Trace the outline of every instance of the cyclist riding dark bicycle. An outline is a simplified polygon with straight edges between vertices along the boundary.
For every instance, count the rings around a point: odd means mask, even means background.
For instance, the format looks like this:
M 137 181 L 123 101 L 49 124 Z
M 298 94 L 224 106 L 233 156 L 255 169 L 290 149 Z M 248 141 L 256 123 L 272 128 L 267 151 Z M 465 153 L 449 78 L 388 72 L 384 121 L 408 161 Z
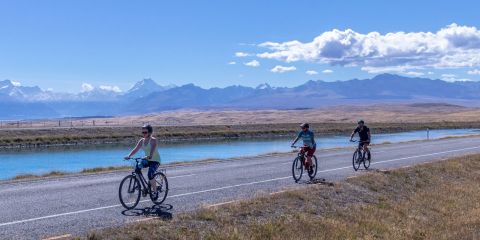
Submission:
M 136 146 L 125 158 L 126 160 L 131 158 L 131 156 L 137 153 L 142 148 L 144 152 L 144 159 L 139 166 L 140 168 L 144 168 L 148 167 L 148 177 L 150 184 L 152 193 L 157 196 L 157 189 L 156 182 L 154 178 L 154 175 L 157 170 L 159 166 L 161 161 L 160 156 L 158 151 L 157 138 L 152 137 L 153 131 L 153 127 L 150 125 L 144 125 L 142 128 L 142 133 L 144 137 L 139 140 Z
M 293 147 L 297 141 L 301 138 L 302 138 L 304 147 L 300 150 L 304 152 L 305 152 L 307 157 L 307 161 L 305 164 L 305 168 L 310 174 L 313 170 L 312 162 L 312 158 L 316 150 L 316 143 L 314 138 L 314 134 L 313 132 L 309 130 L 309 125 L 308 123 L 304 123 L 300 125 L 300 126 L 302 130 L 298 133 L 297 137 L 293 140 L 292 147 Z
M 359 146 L 367 153 L 368 159 L 369 161 L 371 158 L 371 156 L 370 151 L 368 147 L 371 141 L 371 138 L 370 129 L 366 126 L 364 121 L 363 120 L 359 120 L 361 121 L 358 121 L 358 125 L 356 129 L 352 132 L 351 136 L 350 141 L 352 141 L 355 134 L 358 133 L 359 137 L 360 137 Z

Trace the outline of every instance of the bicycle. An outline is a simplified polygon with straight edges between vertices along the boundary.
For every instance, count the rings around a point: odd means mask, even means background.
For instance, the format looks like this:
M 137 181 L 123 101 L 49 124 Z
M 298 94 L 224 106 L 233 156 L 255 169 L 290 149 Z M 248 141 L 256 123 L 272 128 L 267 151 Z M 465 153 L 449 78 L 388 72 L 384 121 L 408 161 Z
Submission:
M 370 167 L 371 159 L 370 161 L 371 156 L 368 158 L 365 157 L 366 153 L 363 149 L 362 144 L 366 141 L 361 141 L 351 140 L 351 142 L 358 142 L 358 146 L 353 155 L 352 162 L 353 167 L 355 171 L 359 171 L 358 170 L 363 162 L 363 164 L 365 169 L 367 169 Z
M 157 187 L 157 194 L 155 194 L 151 191 L 151 187 L 150 182 L 145 179 L 142 172 L 142 169 L 139 165 L 144 158 L 129 158 L 135 161 L 134 165 L 134 171 L 129 175 L 124 178 L 121 182 L 119 188 L 119 198 L 121 203 L 126 209 L 130 210 L 135 208 L 139 202 L 141 194 L 144 197 L 146 197 L 147 193 L 154 204 L 158 205 L 164 202 L 168 194 L 169 189 L 168 186 L 168 182 L 164 170 L 157 171 L 154 175 Z
M 300 148 L 300 150 L 297 156 L 294 160 L 292 166 L 292 174 L 295 181 L 296 182 L 297 182 L 302 178 L 304 167 L 307 161 L 304 149 L 305 147 L 292 146 L 292 148 Z M 314 154 L 312 157 L 312 162 L 313 166 L 312 167 L 312 171 L 308 171 L 308 176 L 310 177 L 310 181 L 314 179 L 317 173 L 318 167 L 318 163 L 317 158 Z

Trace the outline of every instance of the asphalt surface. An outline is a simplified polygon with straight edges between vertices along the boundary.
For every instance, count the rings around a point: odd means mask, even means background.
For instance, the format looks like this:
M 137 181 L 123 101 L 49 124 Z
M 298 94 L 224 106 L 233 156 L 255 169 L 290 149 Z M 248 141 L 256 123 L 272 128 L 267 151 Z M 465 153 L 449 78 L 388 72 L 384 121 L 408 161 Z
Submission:
M 167 170 L 170 190 L 167 200 L 160 206 L 154 206 L 147 197 L 142 199 L 136 209 L 127 211 L 120 205 L 118 197 L 118 187 L 121 180 L 129 172 L 121 172 L 18 182 L 0 183 L 0 239 L 38 239 L 62 236 L 85 236 L 90 230 L 122 225 L 129 222 L 142 221 L 148 218 L 158 216 L 167 218 L 174 217 L 178 213 L 193 210 L 199 207 L 219 204 L 239 199 L 253 197 L 258 194 L 272 193 L 286 188 L 308 186 L 307 181 L 295 183 L 291 176 L 291 164 L 295 154 L 286 154 L 264 157 L 256 157 L 205 164 L 197 164 Z M 397 168 L 422 163 L 442 160 L 455 156 L 480 152 L 480 137 L 451 139 L 376 146 L 372 147 L 372 170 Z M 319 170 L 316 178 L 323 178 L 332 183 L 366 171 L 354 171 L 351 164 L 351 158 L 355 145 L 350 149 L 319 151 L 316 154 L 319 160 Z

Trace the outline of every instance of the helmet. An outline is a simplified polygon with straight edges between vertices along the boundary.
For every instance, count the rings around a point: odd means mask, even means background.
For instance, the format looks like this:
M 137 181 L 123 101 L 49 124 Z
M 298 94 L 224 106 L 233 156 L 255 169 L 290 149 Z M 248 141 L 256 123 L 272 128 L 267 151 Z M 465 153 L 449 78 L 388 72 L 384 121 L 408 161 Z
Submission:
M 364 124 L 365 123 L 364 120 L 360 120 L 359 119 L 358 124 Z
M 307 123 L 303 123 L 299 126 L 302 128 L 309 128 L 309 124 Z
M 152 133 L 153 131 L 153 127 L 151 125 L 147 124 L 145 125 L 144 126 L 143 124 L 142 129 L 145 129 L 149 132 L 147 133 Z

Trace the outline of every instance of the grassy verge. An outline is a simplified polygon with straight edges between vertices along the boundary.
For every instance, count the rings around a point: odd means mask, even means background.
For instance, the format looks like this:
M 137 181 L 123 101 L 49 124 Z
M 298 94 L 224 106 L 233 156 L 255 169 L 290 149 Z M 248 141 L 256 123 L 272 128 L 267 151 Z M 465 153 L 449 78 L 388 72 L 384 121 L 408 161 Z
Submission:
M 4 129 L 0 131 L 0 148 L 25 147 L 37 147 L 55 145 L 80 145 L 84 144 L 133 143 L 140 137 L 140 131 L 138 127 L 86 127 L 84 128 L 60 128 L 28 129 Z M 298 130 L 298 124 L 288 123 L 283 124 L 265 124 L 231 125 L 191 126 L 169 126 L 171 127 L 159 126 L 155 127 L 155 134 L 162 141 L 196 140 L 213 139 L 264 137 L 293 136 Z M 444 122 L 422 123 L 374 123 L 368 124 L 375 133 L 401 132 L 402 131 L 431 129 L 454 128 L 480 128 L 480 121 L 478 122 Z M 356 125 L 349 123 L 313 123 L 312 127 L 318 135 L 349 134 Z
M 179 215 L 170 220 L 152 220 L 117 228 L 106 229 L 89 233 L 87 239 L 96 239 L 480 239 L 480 155 L 471 155 L 446 161 L 389 171 L 372 172 L 331 185 L 313 185 L 306 188 L 265 196 L 212 208 L 203 208 L 194 212 Z

